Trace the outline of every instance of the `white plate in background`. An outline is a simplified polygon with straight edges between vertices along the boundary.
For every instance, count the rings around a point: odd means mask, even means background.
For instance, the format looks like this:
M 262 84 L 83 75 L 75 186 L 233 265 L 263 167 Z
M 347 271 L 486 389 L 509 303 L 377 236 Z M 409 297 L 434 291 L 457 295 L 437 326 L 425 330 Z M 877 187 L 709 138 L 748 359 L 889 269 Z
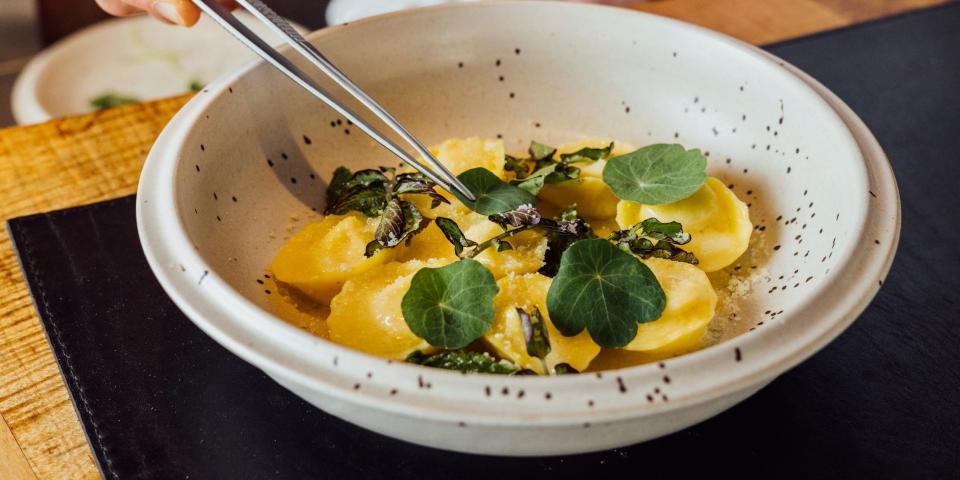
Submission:
M 337 25 L 358 20 L 367 17 L 412 8 L 431 6 L 446 3 L 455 3 L 475 0 L 395 0 L 391 1 L 375 0 L 331 0 L 327 9 L 326 18 L 328 25 Z
M 29 62 L 17 79 L 13 89 L 11 103 L 14 116 L 18 124 L 40 123 L 53 118 L 94 110 L 90 100 L 105 94 L 111 93 L 146 101 L 189 92 L 192 83 L 203 85 L 221 75 L 255 59 L 256 55 L 204 15 L 192 29 L 163 24 L 147 15 L 102 21 L 72 34 L 42 52 Z M 237 11 L 236 15 L 251 29 L 274 45 L 280 44 L 281 40 L 246 12 Z M 294 25 L 299 31 L 306 32 L 302 26 Z

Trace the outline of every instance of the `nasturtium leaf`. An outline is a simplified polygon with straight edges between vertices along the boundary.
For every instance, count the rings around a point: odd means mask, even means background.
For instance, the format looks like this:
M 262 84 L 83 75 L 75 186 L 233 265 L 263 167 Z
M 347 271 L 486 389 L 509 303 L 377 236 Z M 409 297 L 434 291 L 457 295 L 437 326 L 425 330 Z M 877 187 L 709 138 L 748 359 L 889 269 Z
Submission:
M 446 350 L 429 356 L 418 350 L 409 355 L 406 359 L 407 362 L 430 367 L 467 372 L 497 374 L 508 375 L 516 373 L 520 368 L 508 361 L 496 359 L 487 352 L 480 352 L 464 350 Z
M 606 157 L 612 150 L 614 146 L 614 142 L 612 142 L 605 147 L 595 148 L 585 147 L 575 152 L 562 154 L 560 155 L 561 160 L 564 164 L 596 161 Z
M 605 348 L 619 348 L 628 344 L 637 334 L 638 324 L 655 320 L 662 314 L 666 301 L 665 293 L 652 272 L 636 258 L 603 239 L 577 241 L 564 252 L 558 273 L 554 278 L 548 291 L 547 304 L 550 317 L 555 327 L 565 336 L 574 336 L 586 328 L 594 342 Z
M 686 150 L 679 144 L 654 144 L 608 160 L 603 171 L 603 179 L 618 198 L 654 205 L 675 202 L 688 197 L 697 191 L 706 180 L 706 158 L 698 149 Z
M 402 299 L 401 306 L 404 319 L 414 334 L 436 347 L 451 349 L 463 348 L 484 334 L 493 323 L 495 316 L 493 299 L 499 290 L 491 272 L 479 262 L 471 259 L 463 259 L 439 268 L 423 268 L 413 276 L 409 289 Z
M 483 168 L 473 168 L 458 175 L 458 179 L 475 195 L 477 201 L 471 201 L 460 195 L 456 194 L 460 201 L 476 212 L 485 215 L 490 215 L 516 209 L 523 205 L 531 205 L 536 203 L 536 197 L 527 191 L 503 181 L 491 172 Z
M 464 249 L 477 246 L 477 242 L 468 239 L 454 220 L 444 217 L 437 217 L 434 221 L 447 240 L 453 245 L 456 255 L 460 257 Z

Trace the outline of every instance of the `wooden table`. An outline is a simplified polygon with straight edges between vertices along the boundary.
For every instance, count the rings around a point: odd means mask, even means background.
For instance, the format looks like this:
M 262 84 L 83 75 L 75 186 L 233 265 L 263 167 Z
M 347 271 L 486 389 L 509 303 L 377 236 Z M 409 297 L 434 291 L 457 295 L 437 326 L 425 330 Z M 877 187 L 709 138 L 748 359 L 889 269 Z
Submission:
M 190 97 L 184 96 L 102 112 L 57 120 L 45 124 L 0 130 L 0 215 L 3 219 L 114 198 L 134 192 L 144 158 L 163 126 Z M 0 478 L 12 480 L 31 479 L 72 479 L 97 478 L 98 471 L 32 303 L 7 235 L 0 236 Z M 675 17 L 715 29 L 756 44 L 763 44 L 848 25 L 920 7 L 941 3 L 945 0 L 668 0 L 638 5 L 632 8 Z

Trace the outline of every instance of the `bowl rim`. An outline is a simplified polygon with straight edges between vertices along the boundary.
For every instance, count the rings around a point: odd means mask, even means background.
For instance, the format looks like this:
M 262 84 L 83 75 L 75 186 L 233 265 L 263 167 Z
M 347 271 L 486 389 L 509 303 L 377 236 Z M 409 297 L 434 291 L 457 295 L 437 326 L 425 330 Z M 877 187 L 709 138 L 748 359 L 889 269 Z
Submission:
M 421 418 L 461 420 L 487 425 L 570 425 L 590 421 L 612 421 L 664 413 L 698 404 L 757 385 L 780 374 L 815 353 L 849 326 L 871 301 L 891 265 L 900 233 L 900 199 L 890 163 L 873 135 L 851 109 L 818 81 L 772 54 L 721 33 L 667 17 L 605 6 L 552 2 L 503 1 L 444 5 L 396 12 L 314 32 L 309 38 L 314 40 L 356 25 L 447 9 L 500 8 L 519 6 L 530 8 L 609 9 L 620 15 L 633 15 L 645 21 L 663 22 L 726 44 L 780 68 L 832 110 L 862 156 L 865 189 L 882 194 L 867 200 L 848 250 L 866 243 L 868 220 L 885 225 L 871 237 L 883 240 L 881 253 L 860 258 L 843 254 L 834 269 L 835 275 L 811 292 L 813 298 L 841 283 L 843 292 L 828 315 L 822 315 L 801 335 L 794 335 L 788 347 L 756 360 L 736 372 L 719 369 L 713 382 L 701 382 L 666 403 L 647 404 L 639 395 L 633 403 L 587 409 L 584 405 L 572 415 L 531 417 L 527 414 L 505 412 L 503 408 L 460 410 L 436 408 L 436 404 L 424 404 L 421 397 L 385 397 L 366 389 L 354 390 L 344 371 L 333 372 L 328 365 L 331 356 L 352 364 L 355 371 L 388 368 L 397 375 L 418 376 L 425 368 L 371 356 L 314 336 L 287 323 L 242 296 L 217 275 L 195 250 L 175 209 L 161 206 L 176 204 L 176 174 L 184 137 L 205 111 L 232 83 L 261 64 L 258 60 L 212 83 L 172 119 L 155 143 L 144 166 L 138 191 L 137 214 L 138 231 L 147 260 L 164 289 L 179 307 L 198 327 L 237 355 L 273 375 L 281 371 L 285 377 L 339 399 L 383 411 Z M 733 347 L 728 341 L 660 362 L 604 372 L 634 379 L 658 374 L 658 366 L 668 362 L 674 368 L 714 364 Z M 596 384 L 592 374 L 556 377 L 497 377 L 497 383 L 513 389 L 538 386 L 585 389 Z M 430 369 L 431 378 L 474 388 L 490 383 L 490 375 L 462 375 L 458 372 Z M 771 341 L 786 322 L 782 321 L 738 336 L 737 344 L 745 348 Z M 204 267 L 204 294 L 199 294 L 196 281 L 186 281 L 179 270 L 185 264 Z M 784 318 L 801 317 L 814 307 L 809 301 Z M 324 351 L 328 354 L 296 358 L 297 350 Z M 253 341 L 254 334 L 274 343 L 274 348 Z M 277 352 L 279 346 L 290 347 L 290 352 Z M 242 322 L 262 322 L 255 327 Z

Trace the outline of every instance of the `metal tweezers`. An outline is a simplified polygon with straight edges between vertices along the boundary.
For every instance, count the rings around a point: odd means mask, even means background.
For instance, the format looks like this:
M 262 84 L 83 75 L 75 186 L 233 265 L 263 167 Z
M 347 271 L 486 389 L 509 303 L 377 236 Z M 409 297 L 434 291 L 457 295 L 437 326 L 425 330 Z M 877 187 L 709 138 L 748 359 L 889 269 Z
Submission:
M 360 118 L 356 114 L 333 97 L 296 66 L 248 28 L 216 0 L 192 0 L 200 9 L 257 54 L 302 87 L 328 105 L 406 163 L 447 191 L 458 193 L 470 200 L 475 200 L 474 194 L 432 155 L 426 147 L 389 113 L 354 83 L 305 39 L 285 20 L 260 0 L 237 0 L 237 3 L 281 37 L 295 50 L 355 98 L 407 142 L 434 170 L 430 169 Z

